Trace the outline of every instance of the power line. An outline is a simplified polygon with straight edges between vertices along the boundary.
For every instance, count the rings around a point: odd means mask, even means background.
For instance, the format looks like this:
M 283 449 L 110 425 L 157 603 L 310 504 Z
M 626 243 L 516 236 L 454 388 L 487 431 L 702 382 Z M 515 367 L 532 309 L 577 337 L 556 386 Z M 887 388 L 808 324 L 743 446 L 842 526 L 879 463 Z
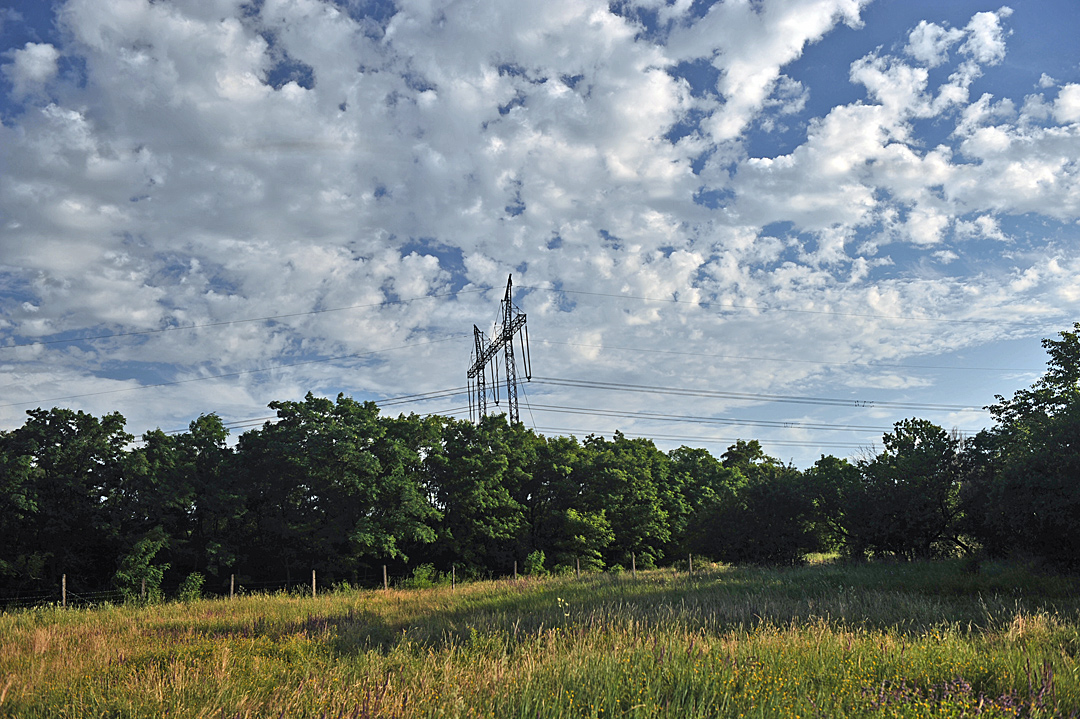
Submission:
M 393 397 L 375 401 L 379 408 L 414 402 L 445 398 L 465 394 L 467 387 L 458 387 L 445 390 L 439 390 L 423 393 Z M 270 416 L 235 420 L 220 423 L 227 429 L 234 429 L 258 425 L 268 421 L 277 420 L 277 415 Z M 164 431 L 164 434 L 174 435 L 190 431 L 186 428 Z
M 792 420 L 755 420 L 724 417 L 707 417 L 622 410 L 595 409 L 562 405 L 548 405 L 532 404 L 533 409 L 551 412 L 655 421 L 750 426 L 757 426 L 788 429 L 807 429 L 837 431 L 858 431 L 889 432 L 894 428 L 888 427 L 811 422 Z
M 793 358 L 750 356 L 730 355 L 644 348 L 614 346 L 544 340 L 542 343 L 556 345 L 582 347 L 593 349 L 610 350 L 656 354 L 703 357 L 718 359 L 792 363 L 832 366 L 862 367 L 869 369 L 939 370 L 983 371 L 996 372 L 1036 372 L 1042 369 L 1022 368 L 1002 368 L 955 366 L 909 365 L 877 363 L 841 362 L 828 362 Z
M 982 410 L 973 406 L 853 400 L 728 392 L 571 379 L 538 377 L 533 380 L 538 384 L 571 388 L 640 392 L 689 396 L 747 399 L 762 401 L 780 401 L 860 408 L 886 407 L 908 409 L 969 410 Z M 632 417 L 639 419 L 754 426 L 829 430 L 888 432 L 891 428 L 825 423 L 810 423 L 793 420 L 755 420 L 729 417 L 724 418 L 691 417 L 598 409 L 574 408 L 561 405 L 533 405 L 527 402 L 531 414 L 533 406 L 540 410 L 604 416 Z M 398 396 L 373 401 L 381 408 L 460 396 L 470 389 L 466 386 Z M 224 427 L 233 428 L 252 426 L 277 417 L 263 417 L 224 423 Z M 801 444 L 793 440 L 782 440 L 796 446 L 856 446 L 849 443 L 807 442 Z M 465 408 L 454 408 L 440 412 L 429 413 L 425 416 L 440 415 L 450 416 Z M 170 430 L 168 434 L 181 433 L 188 430 Z M 663 435 L 649 435 L 659 439 Z M 714 441 L 728 441 L 717 437 Z M 535 417 L 532 421 L 535 428 Z
M 179 331 L 217 327 L 244 323 L 268 321 L 357 309 L 364 309 L 412 303 L 420 300 L 435 299 L 488 291 L 489 288 L 475 288 L 446 293 L 394 300 L 386 300 L 376 303 L 364 304 L 253 318 L 245 318 L 207 323 L 95 335 L 91 336 L 45 340 L 38 340 L 0 346 L 0 350 L 29 346 L 71 343 L 114 338 L 156 334 Z
M 539 384 L 577 388 L 638 392 L 670 395 L 805 404 L 855 408 L 884 408 L 951 411 L 983 411 L 983 407 L 963 405 L 921 403 L 796 396 L 692 389 L 572 379 L 535 377 L 534 381 Z

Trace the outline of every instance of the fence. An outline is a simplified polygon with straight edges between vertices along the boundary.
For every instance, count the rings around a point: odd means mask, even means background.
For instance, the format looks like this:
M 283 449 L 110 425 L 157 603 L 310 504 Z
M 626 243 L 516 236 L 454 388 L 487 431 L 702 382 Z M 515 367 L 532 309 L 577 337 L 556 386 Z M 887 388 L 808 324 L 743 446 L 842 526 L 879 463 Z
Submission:
M 47 593 L 0 595 L 0 611 L 55 605 L 61 607 L 89 607 L 122 603 L 131 599 L 131 594 L 120 590 L 88 591 L 77 592 L 69 588 L 66 573 L 55 593 Z M 449 582 L 451 588 L 456 588 L 458 581 L 456 566 L 452 566 L 450 571 L 421 577 L 415 570 L 405 573 L 389 571 L 387 565 L 382 565 L 381 570 L 367 571 L 354 582 L 321 586 L 323 592 L 345 587 L 359 589 L 380 589 L 387 590 L 391 587 L 430 586 Z M 319 589 L 316 570 L 312 570 L 309 582 L 306 576 L 303 580 L 238 581 L 235 574 L 230 575 L 228 592 L 203 592 L 207 596 L 234 597 L 238 595 L 285 593 L 301 596 L 317 596 Z M 637 579 L 636 554 L 631 552 L 630 574 Z M 687 555 L 687 566 L 688 577 L 693 577 L 693 555 Z M 144 579 L 138 599 L 145 601 L 148 596 L 146 584 Z M 505 578 L 519 579 L 518 564 L 515 560 L 512 574 Z M 582 573 L 580 559 L 575 562 L 574 573 L 579 579 Z M 161 599 L 180 599 L 180 591 L 167 596 L 161 592 Z M 677 576 L 678 569 L 672 564 L 673 575 Z

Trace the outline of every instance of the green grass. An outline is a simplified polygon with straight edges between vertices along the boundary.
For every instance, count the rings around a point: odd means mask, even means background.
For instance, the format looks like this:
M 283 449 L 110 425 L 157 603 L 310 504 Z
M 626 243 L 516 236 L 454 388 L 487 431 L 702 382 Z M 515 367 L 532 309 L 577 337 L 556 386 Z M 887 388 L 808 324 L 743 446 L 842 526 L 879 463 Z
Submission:
M 141 607 L 123 606 L 85 610 L 40 609 L 0 615 L 0 714 L 16 717 L 652 717 L 793 717 L 1068 716 L 1080 709 L 1080 595 L 1073 579 L 1035 574 L 1018 565 L 986 565 L 976 574 L 960 561 L 916 564 L 818 565 L 784 570 L 710 567 L 696 573 L 640 572 L 638 577 L 604 575 L 492 582 L 414 590 L 340 591 L 315 598 L 278 595 Z

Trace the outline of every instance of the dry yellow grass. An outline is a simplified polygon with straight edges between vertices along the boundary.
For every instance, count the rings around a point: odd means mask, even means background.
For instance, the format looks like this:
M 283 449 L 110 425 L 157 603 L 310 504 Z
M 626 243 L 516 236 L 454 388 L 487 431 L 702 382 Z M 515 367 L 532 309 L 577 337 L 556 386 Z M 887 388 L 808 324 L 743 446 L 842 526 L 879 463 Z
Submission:
M 1080 612 L 1069 582 L 1029 577 L 1007 592 L 986 577 L 970 577 L 968 588 L 936 579 L 949 565 L 839 567 L 822 565 L 790 570 L 710 568 L 691 579 L 666 572 L 645 572 L 637 579 L 607 576 L 488 582 L 420 590 L 341 591 L 316 598 L 278 595 L 147 606 L 122 606 L 83 610 L 40 609 L 0 615 L 0 714 L 16 717 L 497 717 L 932 716 L 1057 716 L 1080 709 Z

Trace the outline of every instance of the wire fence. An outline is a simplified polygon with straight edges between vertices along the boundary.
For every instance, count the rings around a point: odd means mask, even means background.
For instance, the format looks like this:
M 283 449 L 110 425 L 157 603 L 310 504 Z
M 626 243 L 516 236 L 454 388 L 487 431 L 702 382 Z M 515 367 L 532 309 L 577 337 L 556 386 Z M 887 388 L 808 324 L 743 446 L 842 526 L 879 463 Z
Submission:
M 284 594 L 310 597 L 333 591 L 372 590 L 395 588 L 413 588 L 447 585 L 454 586 L 464 580 L 511 578 L 516 579 L 521 575 L 516 561 L 512 572 L 504 575 L 468 576 L 459 575 L 455 567 L 445 571 L 435 570 L 431 563 L 408 569 L 390 569 L 386 564 L 379 569 L 369 568 L 353 576 L 349 581 L 321 582 L 316 569 L 302 578 L 287 578 L 283 580 L 251 580 L 232 574 L 225 585 L 221 576 L 216 586 L 196 592 L 203 597 L 231 598 L 238 596 Z M 5 593 L 0 589 L 0 612 L 47 607 L 90 608 L 109 605 L 188 599 L 182 588 L 167 592 L 144 585 L 136 592 L 117 589 L 82 591 L 64 575 L 55 592 Z M 693 574 L 693 559 L 691 554 L 683 566 Z M 630 572 L 636 577 L 636 562 L 632 554 Z M 580 576 L 582 571 L 579 559 L 575 572 Z
M 418 582 L 418 577 L 430 584 L 446 582 L 456 584 L 456 572 L 422 572 L 418 574 L 416 569 L 405 571 L 392 571 L 387 567 L 365 570 L 346 581 L 320 582 L 316 571 L 302 578 L 290 578 L 275 580 L 252 580 L 232 574 L 224 584 L 220 580 L 211 587 L 201 589 L 198 594 L 207 598 L 217 597 L 222 598 L 263 594 L 286 594 L 298 596 L 309 596 L 332 591 L 365 589 L 369 590 L 407 586 Z M 137 591 L 125 591 L 117 589 L 78 591 L 65 575 L 54 592 L 0 592 L 0 612 L 55 606 L 59 607 L 86 608 L 135 602 L 180 600 L 184 598 L 183 590 L 163 591 L 159 588 L 143 586 Z

